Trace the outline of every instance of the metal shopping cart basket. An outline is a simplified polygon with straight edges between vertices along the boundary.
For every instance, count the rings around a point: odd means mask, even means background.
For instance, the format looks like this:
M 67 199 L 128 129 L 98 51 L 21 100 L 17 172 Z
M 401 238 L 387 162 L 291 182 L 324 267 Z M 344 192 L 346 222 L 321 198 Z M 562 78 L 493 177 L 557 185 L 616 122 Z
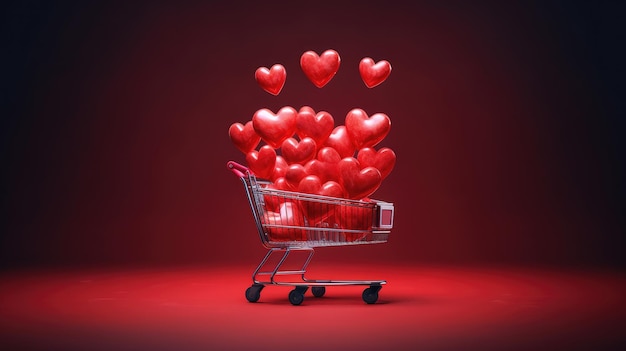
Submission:
M 306 269 L 314 253 L 314 248 L 318 247 L 386 243 L 393 225 L 394 208 L 392 203 L 374 200 L 370 201 L 353 200 L 274 189 L 269 181 L 258 179 L 243 165 L 230 161 L 226 165 L 242 180 L 262 243 L 269 250 L 252 275 L 253 284 L 246 291 L 246 299 L 250 302 L 259 301 L 261 290 L 267 285 L 283 285 L 295 287 L 289 294 L 289 302 L 294 305 L 299 305 L 303 302 L 305 293 L 310 286 L 312 293 L 316 298 L 325 295 L 325 286 L 338 286 L 359 285 L 368 286 L 362 293 L 363 300 L 370 305 L 378 301 L 378 294 L 386 280 L 312 280 L 305 278 Z M 290 253 L 297 251 L 305 252 L 301 269 L 282 269 L 283 265 Z M 297 281 L 283 281 L 285 276 L 301 276 Z M 278 260 L 274 263 L 268 263 L 276 253 Z

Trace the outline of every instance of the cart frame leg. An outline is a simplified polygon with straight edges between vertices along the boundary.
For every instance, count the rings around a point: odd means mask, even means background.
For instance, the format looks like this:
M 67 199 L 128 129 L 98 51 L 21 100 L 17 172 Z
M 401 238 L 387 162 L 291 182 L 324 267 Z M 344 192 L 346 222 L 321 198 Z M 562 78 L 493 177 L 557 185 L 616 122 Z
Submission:
M 314 254 L 314 248 L 270 248 L 265 256 L 252 274 L 252 280 L 254 284 L 280 284 L 276 280 L 276 276 L 283 275 L 300 275 L 303 283 L 307 281 L 305 277 L 306 269 L 311 261 Z M 292 251 L 308 251 L 308 254 L 300 269 L 296 270 L 281 270 L 282 265 L 284 264 Z M 262 271 L 268 261 L 274 254 L 282 251 L 282 256 L 276 264 L 271 270 Z M 264 281 L 257 278 L 263 275 L 269 275 L 270 277 L 269 281 Z

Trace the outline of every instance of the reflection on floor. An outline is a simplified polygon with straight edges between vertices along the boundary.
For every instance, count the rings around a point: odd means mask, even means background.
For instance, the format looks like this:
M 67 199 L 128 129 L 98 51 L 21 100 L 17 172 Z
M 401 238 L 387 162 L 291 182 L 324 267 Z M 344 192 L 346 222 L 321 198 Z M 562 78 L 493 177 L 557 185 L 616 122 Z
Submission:
M 269 347 L 273 350 L 442 350 L 465 350 L 612 349 L 626 343 L 626 274 L 617 271 L 565 270 L 527 268 L 402 266 L 386 265 L 336 266 L 329 264 L 310 267 L 308 274 L 311 279 L 386 279 L 387 283 L 380 292 L 378 303 L 366 305 L 361 298 L 362 286 L 328 287 L 323 297 L 315 298 L 309 289 L 301 306 L 292 306 L 288 299 L 289 287 L 267 286 L 257 303 L 247 303 L 244 292 L 251 283 L 250 275 L 253 267 L 187 267 L 183 268 L 51 270 L 11 271 L 0 274 L 0 343 L 10 349 L 75 350 L 191 350 L 250 350 Z

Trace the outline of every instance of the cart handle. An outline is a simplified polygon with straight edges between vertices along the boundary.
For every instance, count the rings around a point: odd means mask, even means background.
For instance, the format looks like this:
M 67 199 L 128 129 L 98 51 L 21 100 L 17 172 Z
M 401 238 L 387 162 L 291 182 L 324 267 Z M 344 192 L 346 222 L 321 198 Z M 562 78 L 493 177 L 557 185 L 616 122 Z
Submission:
M 233 161 L 229 161 L 228 163 L 227 161 L 227 167 L 236 175 L 240 178 L 244 178 L 249 170 L 248 168 L 238 163 Z

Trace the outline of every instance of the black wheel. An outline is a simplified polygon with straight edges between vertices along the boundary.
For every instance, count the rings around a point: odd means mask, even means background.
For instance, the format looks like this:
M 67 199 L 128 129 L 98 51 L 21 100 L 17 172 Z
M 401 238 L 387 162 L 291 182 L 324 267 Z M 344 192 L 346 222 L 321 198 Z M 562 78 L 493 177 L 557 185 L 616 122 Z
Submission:
M 259 300 L 261 291 L 263 287 L 263 285 L 258 285 L 256 284 L 246 289 L 246 299 L 250 302 L 256 302 Z
M 378 297 L 378 292 L 376 289 L 369 287 L 364 290 L 362 295 L 362 299 L 368 304 L 373 304 L 377 301 Z
M 316 297 L 322 297 L 325 293 L 325 287 L 323 286 L 315 286 L 311 288 L 312 294 Z
M 292 305 L 299 305 L 303 302 L 304 298 L 304 293 L 298 290 L 299 289 L 295 289 L 289 292 L 289 300 Z

